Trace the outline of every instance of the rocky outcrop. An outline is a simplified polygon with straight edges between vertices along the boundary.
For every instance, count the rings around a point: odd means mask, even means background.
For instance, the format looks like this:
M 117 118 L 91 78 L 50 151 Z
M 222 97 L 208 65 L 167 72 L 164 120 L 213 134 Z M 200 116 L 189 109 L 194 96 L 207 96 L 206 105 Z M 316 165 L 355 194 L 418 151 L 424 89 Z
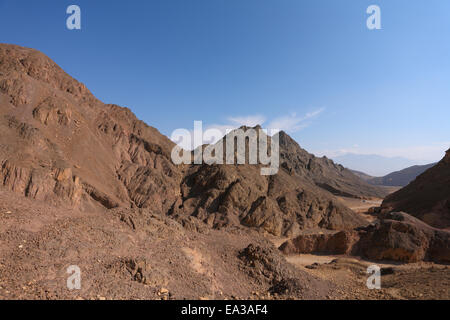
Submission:
M 407 212 L 434 227 L 439 228 L 450 228 L 450 150 L 448 150 L 445 157 L 436 165 L 425 172 L 404 188 L 386 197 L 382 205 L 383 212 L 398 211 L 402 211 Z
M 321 282 L 300 270 L 286 261 L 278 250 L 268 247 L 263 247 L 252 244 L 239 252 L 239 258 L 242 263 L 242 270 L 246 272 L 259 283 L 268 283 L 270 286 L 269 293 L 285 296 L 301 296 L 306 299 L 305 293 L 308 287 L 312 287 L 319 292 L 323 291 L 325 288 Z
M 432 261 L 438 263 L 450 263 L 450 232 L 436 229 L 405 213 L 389 213 L 383 215 L 379 220 L 369 226 L 350 231 L 333 233 L 317 233 L 301 235 L 282 244 L 279 249 L 286 254 L 311 253 L 344 254 L 359 255 L 372 260 L 387 260 L 405 262 Z
M 435 229 L 415 218 L 405 213 L 388 213 L 376 224 L 361 230 L 360 235 L 361 239 L 358 243 L 358 251 L 361 255 L 374 260 L 392 260 L 404 262 L 431 261 L 439 263 L 446 263 L 450 262 L 450 232 Z
M 13 191 L 35 199 L 48 199 L 47 195 L 54 195 L 54 200 L 66 201 L 75 206 L 80 204 L 82 192 L 82 186 L 78 176 L 73 175 L 71 168 L 56 168 L 51 171 L 35 168 L 22 167 L 4 159 L 1 165 L 0 174 L 4 186 Z
M 279 249 L 285 254 L 302 254 L 306 253 L 337 254 L 350 254 L 354 248 L 359 239 L 359 235 L 357 231 L 350 231 L 330 232 L 324 233 L 324 232 L 301 235 L 291 240 L 289 240 L 282 244 Z

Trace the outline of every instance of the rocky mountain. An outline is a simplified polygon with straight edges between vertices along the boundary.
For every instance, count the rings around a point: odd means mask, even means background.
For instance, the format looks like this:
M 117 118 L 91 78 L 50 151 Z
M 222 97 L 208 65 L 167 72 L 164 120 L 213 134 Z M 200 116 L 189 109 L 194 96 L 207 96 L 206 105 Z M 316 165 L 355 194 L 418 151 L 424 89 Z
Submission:
M 182 197 L 169 213 L 177 217 L 186 216 L 195 216 L 218 228 L 228 224 L 240 222 L 247 226 L 262 229 L 274 235 L 292 236 L 298 234 L 302 229 L 319 228 L 338 230 L 347 229 L 364 224 L 365 220 L 335 200 L 334 195 L 363 198 L 383 195 L 384 190 L 369 185 L 344 168 L 325 158 L 317 158 L 304 150 L 284 132 L 279 132 L 280 158 L 280 170 L 275 176 L 261 176 L 260 166 L 250 165 L 203 165 L 190 167 L 181 187 Z M 240 129 L 245 131 L 251 128 L 244 127 Z M 224 158 L 226 152 L 224 147 Z
M 155 129 L 138 120 L 130 110 L 114 105 L 106 105 L 96 99 L 86 87 L 68 75 L 52 61 L 40 52 L 11 45 L 0 45 L 0 181 L 9 189 L 29 197 L 87 209 L 102 207 L 111 208 L 122 206 L 152 207 L 157 211 L 167 211 L 179 195 L 180 170 L 171 163 L 170 154 L 173 143 Z
M 446 228 L 450 227 L 450 150 L 448 150 L 445 157 L 437 164 L 420 175 L 406 187 L 386 197 L 382 205 L 382 209 L 386 211 L 404 211 L 418 218 L 432 226 L 439 228 Z
M 300 148 L 297 143 L 284 133 L 280 133 L 281 170 L 276 176 L 261 176 L 258 166 L 198 165 L 175 166 L 171 160 L 171 154 L 174 144 L 166 137 L 136 118 L 130 110 L 114 105 L 106 105 L 96 99 L 86 87 L 68 75 L 45 55 L 35 50 L 3 44 L 0 49 L 0 181 L 8 189 L 25 196 L 55 204 L 84 210 L 109 209 L 120 207 L 149 208 L 153 213 L 168 214 L 182 220 L 195 217 L 216 228 L 231 224 L 240 224 L 265 230 L 276 235 L 296 234 L 300 229 L 317 227 L 333 229 L 351 228 L 364 224 L 364 220 L 347 208 L 334 200 L 334 195 L 357 197 L 383 197 L 383 191 L 367 184 L 349 171 L 325 158 L 317 158 Z

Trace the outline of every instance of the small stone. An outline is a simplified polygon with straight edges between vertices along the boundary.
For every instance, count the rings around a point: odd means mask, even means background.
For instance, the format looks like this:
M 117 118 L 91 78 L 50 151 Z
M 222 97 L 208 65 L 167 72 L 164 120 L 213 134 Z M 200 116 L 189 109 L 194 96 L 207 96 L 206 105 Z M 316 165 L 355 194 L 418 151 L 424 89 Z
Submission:
M 169 290 L 165 288 L 161 288 L 159 292 L 159 294 L 164 295 L 165 295 L 169 294 Z

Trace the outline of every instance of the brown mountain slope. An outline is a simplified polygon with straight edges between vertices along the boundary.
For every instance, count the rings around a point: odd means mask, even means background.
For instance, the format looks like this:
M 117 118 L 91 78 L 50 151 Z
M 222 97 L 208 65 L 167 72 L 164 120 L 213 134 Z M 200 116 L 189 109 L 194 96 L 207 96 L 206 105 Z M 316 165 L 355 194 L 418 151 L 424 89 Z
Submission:
M 99 101 L 80 83 L 73 79 L 47 57 L 40 52 L 11 45 L 0 45 L 0 181 L 11 190 L 35 198 L 89 208 L 101 206 L 109 208 L 125 205 L 150 206 L 157 210 L 167 210 L 173 203 L 179 192 L 180 173 L 170 160 L 170 154 L 173 144 L 155 129 L 138 120 L 130 110 L 112 105 L 105 105 Z M 161 195 L 161 188 L 166 192 Z
M 11 45 L 0 45 L 0 182 L 9 189 L 29 197 L 82 209 L 129 207 L 151 208 L 154 212 L 171 214 L 179 217 L 194 216 L 217 228 L 225 224 L 240 224 L 265 229 L 275 235 L 294 234 L 300 229 L 315 227 L 338 229 L 351 228 L 364 224 L 364 220 L 334 200 L 332 193 L 357 197 L 380 196 L 379 188 L 369 186 L 346 170 L 327 159 L 318 159 L 304 151 L 286 134 L 280 133 L 281 169 L 278 175 L 271 177 L 262 177 L 258 166 L 175 166 L 171 160 L 172 142 L 153 128 L 138 120 L 130 110 L 113 105 L 105 105 L 94 97 L 84 85 L 73 79 L 47 57 L 38 51 Z
M 391 210 L 408 212 L 412 215 L 437 228 L 446 228 L 450 227 L 450 150 L 448 150 L 445 157 L 436 165 L 418 177 L 406 187 L 387 197 L 381 206 L 385 210 Z

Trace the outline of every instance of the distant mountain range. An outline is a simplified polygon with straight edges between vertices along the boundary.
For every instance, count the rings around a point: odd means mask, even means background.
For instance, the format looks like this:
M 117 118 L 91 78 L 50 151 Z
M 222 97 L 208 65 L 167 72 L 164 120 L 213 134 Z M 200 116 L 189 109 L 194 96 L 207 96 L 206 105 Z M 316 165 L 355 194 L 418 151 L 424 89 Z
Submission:
M 416 179 L 420 175 L 429 169 L 435 166 L 438 163 L 434 163 L 426 165 L 420 165 L 412 166 L 402 170 L 393 172 L 385 176 L 381 177 L 373 177 L 369 175 L 359 171 L 353 171 L 353 173 L 362 179 L 373 185 L 384 186 L 399 186 L 403 187 L 408 185 L 408 184 Z
M 404 169 L 419 164 L 412 160 L 406 158 L 400 157 L 386 157 L 378 155 L 368 155 L 348 153 L 340 156 L 333 157 L 332 159 L 336 162 L 342 165 L 347 168 L 361 172 L 367 174 L 372 177 L 381 177 L 386 175 L 392 172 L 399 171 Z

